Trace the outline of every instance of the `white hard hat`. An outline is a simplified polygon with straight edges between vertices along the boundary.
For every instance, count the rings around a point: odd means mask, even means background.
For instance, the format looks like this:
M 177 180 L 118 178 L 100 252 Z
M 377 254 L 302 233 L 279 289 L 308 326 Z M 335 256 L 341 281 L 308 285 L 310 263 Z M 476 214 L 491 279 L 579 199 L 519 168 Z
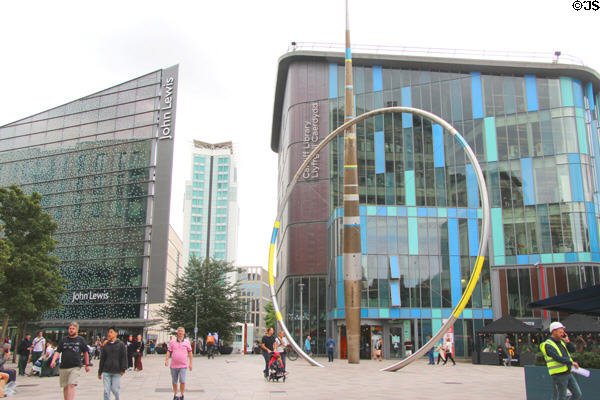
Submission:
M 565 328 L 565 327 L 562 323 L 558 322 L 552 322 L 549 327 L 550 332 L 552 332 L 557 329 L 561 328 Z

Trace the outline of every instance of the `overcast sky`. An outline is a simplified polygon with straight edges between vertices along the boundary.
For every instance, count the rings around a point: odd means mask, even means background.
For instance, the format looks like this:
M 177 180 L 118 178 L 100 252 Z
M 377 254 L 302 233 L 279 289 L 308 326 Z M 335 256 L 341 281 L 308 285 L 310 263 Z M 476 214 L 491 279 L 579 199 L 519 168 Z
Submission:
M 182 235 L 184 183 L 189 177 L 189 149 L 192 139 L 213 142 L 232 140 L 237 147 L 240 214 L 238 265 L 266 265 L 272 224 L 276 214 L 277 155 L 270 150 L 271 127 L 277 59 L 286 52 L 290 41 L 342 44 L 344 39 L 344 0 L 260 1 L 99 1 L 50 1 L 4 1 L 0 7 L 0 67 L 3 93 L 0 97 L 0 126 L 10 122 L 73 100 L 158 69 L 180 64 L 171 224 Z M 588 66 L 600 72 L 600 54 L 598 47 L 600 11 L 574 11 L 571 0 L 486 2 L 482 1 L 436 1 L 350 0 L 352 38 L 353 44 L 547 52 L 552 55 L 555 50 L 578 57 Z

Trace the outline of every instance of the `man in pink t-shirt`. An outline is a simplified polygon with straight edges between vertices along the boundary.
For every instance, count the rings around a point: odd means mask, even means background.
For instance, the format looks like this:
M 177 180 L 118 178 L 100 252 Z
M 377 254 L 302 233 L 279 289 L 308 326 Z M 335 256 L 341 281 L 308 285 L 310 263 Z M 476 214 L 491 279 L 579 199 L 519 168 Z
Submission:
M 186 367 L 192 372 L 192 349 L 188 340 L 184 338 L 185 334 L 185 330 L 182 326 L 177 329 L 177 338 L 172 340 L 169 344 L 166 356 L 165 366 L 169 366 L 169 359 L 171 356 L 171 371 L 173 390 L 174 395 L 173 400 L 184 400 L 184 396 L 186 373 Z M 177 383 L 179 382 L 181 395 L 177 396 Z

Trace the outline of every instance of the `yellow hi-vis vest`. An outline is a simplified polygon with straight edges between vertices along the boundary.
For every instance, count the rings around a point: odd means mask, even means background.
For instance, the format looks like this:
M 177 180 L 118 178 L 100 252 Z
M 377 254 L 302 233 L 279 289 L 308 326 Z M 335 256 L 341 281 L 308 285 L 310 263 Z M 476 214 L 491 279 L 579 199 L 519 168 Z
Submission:
M 540 349 L 544 356 L 547 366 L 549 374 L 552 375 L 561 373 L 568 372 L 569 368 L 567 364 L 561 363 L 555 360 L 546 353 L 546 346 L 550 345 L 555 348 L 556 352 L 560 355 L 563 355 L 558 345 L 552 339 L 548 339 L 540 345 Z M 571 356 L 564 343 L 563 344 L 561 340 L 561 345 L 565 350 L 568 356 L 570 361 L 573 362 Z

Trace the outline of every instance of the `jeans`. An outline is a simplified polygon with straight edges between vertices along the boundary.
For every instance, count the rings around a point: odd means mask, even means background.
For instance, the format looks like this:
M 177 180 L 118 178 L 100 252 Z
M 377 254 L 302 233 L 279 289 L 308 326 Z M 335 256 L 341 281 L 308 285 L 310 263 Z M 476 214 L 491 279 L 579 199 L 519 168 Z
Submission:
M 432 349 L 427 352 L 429 360 L 429 364 L 432 365 L 434 365 L 435 364 L 434 359 L 434 353 L 433 349 Z
M 34 363 L 42 356 L 43 352 L 38 352 L 32 351 L 31 356 L 31 360 L 32 364 Z
M 104 389 L 104 400 L 110 400 L 110 395 L 111 391 L 115 396 L 115 400 L 120 400 L 119 393 L 120 389 L 121 375 L 118 373 L 109 373 L 103 372 L 102 374 Z
M 264 375 L 266 378 L 268 375 L 268 371 L 269 367 L 268 366 L 269 362 L 273 355 L 267 352 L 263 351 L 263 356 L 265 360 L 265 364 Z
M 328 350 L 327 352 L 328 356 L 328 360 L 329 362 L 333 362 L 334 358 L 334 354 L 333 350 Z
M 575 378 L 572 374 L 567 374 L 563 375 L 552 375 L 553 384 L 554 388 L 554 400 L 567 400 L 567 386 L 573 395 L 569 398 L 572 400 L 578 400 L 582 398 L 582 393 L 577 382 Z

